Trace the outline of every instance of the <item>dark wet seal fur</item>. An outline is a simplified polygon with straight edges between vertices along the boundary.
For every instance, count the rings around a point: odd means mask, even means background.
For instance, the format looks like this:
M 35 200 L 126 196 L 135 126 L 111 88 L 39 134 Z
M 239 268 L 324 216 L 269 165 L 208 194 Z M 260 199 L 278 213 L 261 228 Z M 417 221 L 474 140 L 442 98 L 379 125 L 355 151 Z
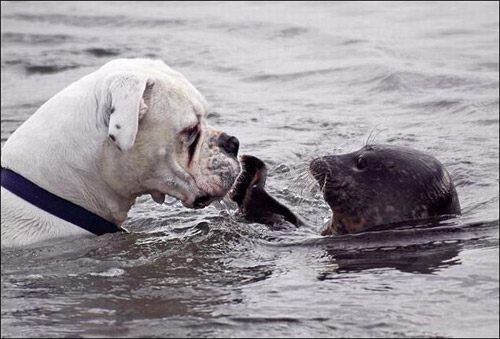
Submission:
M 282 226 L 286 221 L 298 227 L 303 224 L 302 220 L 294 214 L 285 206 L 269 195 L 265 190 L 265 185 L 267 177 L 267 167 L 261 160 L 253 156 L 247 155 L 241 155 L 240 160 L 242 171 L 236 182 L 229 197 L 238 204 L 240 212 L 247 220 L 277 227 Z
M 318 182 L 326 201 L 332 209 L 333 215 L 331 219 L 322 229 L 321 235 L 336 235 L 366 231 L 383 230 L 412 225 L 419 221 L 441 220 L 445 217 L 461 214 L 459 200 L 450 176 L 442 164 L 435 158 L 427 154 L 408 148 L 385 145 L 368 145 L 357 151 L 349 154 L 324 156 L 313 160 L 310 164 L 310 171 Z M 241 159 L 242 171 L 230 196 L 238 205 L 241 212 L 247 220 L 275 226 L 285 220 L 297 226 L 304 225 L 303 221 L 265 191 L 267 168 L 261 160 L 253 156 L 243 155 Z
M 449 174 L 441 163 L 432 156 L 410 148 L 386 145 L 368 145 L 357 151 L 349 154 L 324 156 L 313 160 L 310 164 L 310 170 L 321 188 L 325 199 L 333 211 L 332 219 L 322 230 L 322 235 L 352 233 L 379 228 L 384 225 L 388 228 L 399 223 L 432 218 L 437 216 L 461 214 L 458 196 Z

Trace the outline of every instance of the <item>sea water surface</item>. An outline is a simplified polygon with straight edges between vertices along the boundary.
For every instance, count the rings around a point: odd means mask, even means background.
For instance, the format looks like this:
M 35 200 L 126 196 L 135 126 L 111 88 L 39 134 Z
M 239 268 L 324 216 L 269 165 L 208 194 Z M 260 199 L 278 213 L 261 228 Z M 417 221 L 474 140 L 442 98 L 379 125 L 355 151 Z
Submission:
M 194 212 L 171 200 L 161 206 L 146 196 L 139 198 L 124 226 L 131 233 L 62 241 L 21 249 L 1 250 L 1 337 L 247 337 L 499 337 L 499 2 L 380 2 L 201 2 L 1 2 L 1 144 L 52 95 L 115 57 L 157 57 L 182 73 L 205 95 L 211 106 L 208 117 L 210 124 L 240 138 L 240 153 L 257 155 L 268 164 L 267 191 L 310 222 L 310 227 L 276 230 L 243 221 L 228 200 Z M 320 237 L 318 230 L 331 214 L 318 191 L 301 181 L 300 175 L 314 156 L 351 152 L 364 145 L 371 133 L 376 142 L 412 147 L 436 156 L 448 169 L 456 186 L 464 214 L 428 231 L 370 233 L 337 237 Z

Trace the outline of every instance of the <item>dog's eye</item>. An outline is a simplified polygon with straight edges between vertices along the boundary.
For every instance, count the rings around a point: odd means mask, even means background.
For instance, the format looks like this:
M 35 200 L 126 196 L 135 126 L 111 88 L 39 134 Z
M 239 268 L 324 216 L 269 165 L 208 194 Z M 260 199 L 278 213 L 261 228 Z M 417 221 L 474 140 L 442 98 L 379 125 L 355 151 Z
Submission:
M 197 138 L 199 134 L 199 124 L 196 125 L 188 128 L 183 131 L 183 133 L 185 136 L 186 145 L 188 145 L 188 146 L 194 143 Z
M 196 124 L 195 126 L 188 128 L 182 132 L 185 136 L 186 140 L 186 146 L 188 146 L 188 163 L 190 163 L 195 153 L 198 142 L 199 141 L 201 132 L 200 131 L 199 124 Z

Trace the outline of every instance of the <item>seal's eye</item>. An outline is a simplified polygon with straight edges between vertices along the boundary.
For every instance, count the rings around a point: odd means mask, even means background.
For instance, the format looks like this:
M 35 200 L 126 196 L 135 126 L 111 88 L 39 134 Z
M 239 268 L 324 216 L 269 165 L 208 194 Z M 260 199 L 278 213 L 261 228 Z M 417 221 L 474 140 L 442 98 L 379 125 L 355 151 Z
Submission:
M 356 160 L 356 166 L 358 170 L 362 170 L 366 168 L 367 164 L 367 161 L 362 157 L 358 157 Z

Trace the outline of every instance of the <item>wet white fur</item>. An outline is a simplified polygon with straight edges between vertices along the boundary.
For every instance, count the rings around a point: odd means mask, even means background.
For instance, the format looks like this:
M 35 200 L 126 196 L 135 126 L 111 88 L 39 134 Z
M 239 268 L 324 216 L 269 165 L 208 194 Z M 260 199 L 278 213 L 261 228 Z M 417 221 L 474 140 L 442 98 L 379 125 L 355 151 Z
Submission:
M 47 190 L 82 207 L 118 225 L 122 224 L 136 198 L 145 193 L 156 197 L 166 194 L 177 197 L 189 208 L 197 197 L 206 194 L 221 196 L 227 192 L 239 171 L 239 164 L 219 151 L 213 144 L 220 132 L 211 128 L 205 120 L 207 105 L 200 93 L 179 73 L 172 70 L 161 61 L 144 59 L 119 59 L 109 62 L 96 71 L 71 84 L 49 100 L 11 135 L 2 149 L 2 166 L 13 170 Z M 21 246 L 57 237 L 90 233 L 41 210 L 1 188 L 1 247 Z M 199 122 L 201 132 L 200 144 L 191 162 L 188 162 L 187 143 L 180 131 Z M 212 169 L 212 163 L 224 164 Z

